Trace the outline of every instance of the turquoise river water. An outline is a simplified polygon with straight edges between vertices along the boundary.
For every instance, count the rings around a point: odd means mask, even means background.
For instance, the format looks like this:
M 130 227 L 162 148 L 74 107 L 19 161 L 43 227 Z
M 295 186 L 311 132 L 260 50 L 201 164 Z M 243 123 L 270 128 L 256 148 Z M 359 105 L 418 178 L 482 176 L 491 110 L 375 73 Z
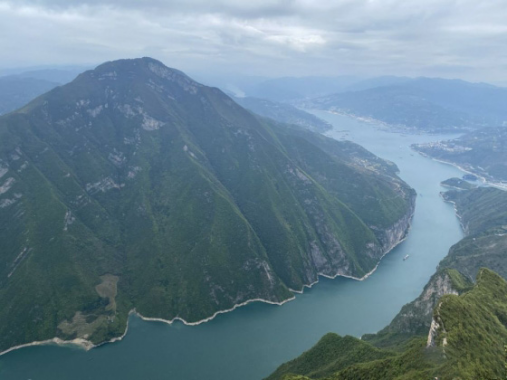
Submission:
M 145 322 L 134 316 L 130 317 L 128 333 L 122 341 L 105 345 L 87 352 L 78 348 L 60 347 L 52 345 L 23 348 L 0 356 L 0 380 L 67 380 L 137 379 L 156 380 L 162 379 L 193 380 L 259 380 L 268 375 L 280 364 L 293 358 L 312 346 L 324 333 L 331 332 L 356 336 L 377 331 L 389 323 L 403 305 L 418 296 L 440 260 L 446 255 L 450 246 L 461 239 L 463 234 L 452 207 L 440 198 L 441 180 L 464 174 L 457 169 L 425 158 L 409 149 L 410 144 L 440 140 L 451 136 L 405 135 L 385 131 L 372 124 L 365 123 L 346 117 L 315 110 L 315 114 L 333 124 L 334 128 L 328 135 L 338 139 L 346 138 L 358 143 L 379 156 L 397 163 L 402 178 L 417 191 L 418 196 L 412 228 L 407 239 L 384 258 L 374 274 L 363 282 L 344 278 L 324 279 L 283 306 L 254 303 L 217 317 L 210 322 L 191 327 L 178 322 L 171 325 L 159 322 Z M 403 257 L 408 254 L 410 258 L 404 262 Z

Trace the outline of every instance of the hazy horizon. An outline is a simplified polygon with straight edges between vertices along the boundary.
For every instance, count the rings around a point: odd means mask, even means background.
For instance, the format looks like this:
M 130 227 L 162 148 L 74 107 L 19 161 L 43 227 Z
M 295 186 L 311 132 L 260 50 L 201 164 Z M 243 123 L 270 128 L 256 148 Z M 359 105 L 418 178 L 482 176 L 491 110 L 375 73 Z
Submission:
M 0 47 L 5 54 L 0 66 L 0 72 L 13 68 L 68 65 L 93 67 L 105 61 L 148 56 L 193 75 L 266 77 L 345 76 L 373 77 L 380 76 L 436 77 L 506 85 L 507 56 L 503 48 L 507 38 L 505 21 L 507 10 L 502 1 L 490 1 L 486 4 L 464 0 L 452 1 L 343 0 L 317 4 L 304 0 L 264 0 L 256 3 L 221 0 L 212 4 L 199 0 L 188 1 L 183 4 L 153 0 L 141 2 L 80 0 L 70 3 L 59 0 L 24 0 L 20 1 L 0 1 Z

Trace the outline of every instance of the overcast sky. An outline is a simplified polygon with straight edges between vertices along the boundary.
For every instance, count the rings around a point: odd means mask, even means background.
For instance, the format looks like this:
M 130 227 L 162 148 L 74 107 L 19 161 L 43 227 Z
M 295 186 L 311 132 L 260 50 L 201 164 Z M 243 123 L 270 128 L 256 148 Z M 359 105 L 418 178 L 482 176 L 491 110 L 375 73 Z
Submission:
M 166 1 L 162 0 L 26 0 L 0 1 L 0 68 L 54 64 L 94 64 L 113 59 L 149 56 L 159 59 L 169 66 L 189 72 L 206 71 L 268 76 L 305 75 L 384 75 L 435 76 L 501 83 L 507 83 L 507 0 L 209 0 Z

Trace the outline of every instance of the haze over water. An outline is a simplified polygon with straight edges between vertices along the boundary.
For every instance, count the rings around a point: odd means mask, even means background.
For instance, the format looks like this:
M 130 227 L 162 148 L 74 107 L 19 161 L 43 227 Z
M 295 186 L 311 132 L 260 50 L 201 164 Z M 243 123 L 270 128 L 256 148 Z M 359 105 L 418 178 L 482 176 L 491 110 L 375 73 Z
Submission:
M 24 348 L 0 357 L 0 376 L 1 380 L 20 379 L 45 380 L 63 379 L 84 380 L 118 379 L 245 380 L 258 380 L 270 374 L 277 366 L 307 350 L 327 331 L 356 336 L 377 331 L 387 325 L 404 304 L 418 296 L 439 262 L 463 235 L 452 206 L 443 202 L 439 195 L 442 189 L 440 182 L 451 177 L 461 177 L 463 173 L 456 168 L 424 158 L 410 149 L 411 144 L 447 139 L 452 136 L 407 135 L 386 132 L 372 125 L 346 117 L 315 110 L 313 113 L 331 123 L 335 128 L 328 135 L 338 139 L 345 138 L 358 143 L 379 156 L 396 163 L 400 170 L 400 177 L 416 190 L 418 194 L 413 225 L 407 239 L 384 258 L 374 274 L 363 282 L 342 278 L 331 280 L 322 278 L 319 283 L 283 306 L 254 303 L 217 317 L 208 323 L 192 327 L 177 322 L 172 325 L 156 322 L 145 322 L 134 316 L 130 318 L 128 335 L 121 342 L 102 346 L 87 352 L 80 349 L 49 346 Z M 403 257 L 408 254 L 410 259 L 403 261 Z

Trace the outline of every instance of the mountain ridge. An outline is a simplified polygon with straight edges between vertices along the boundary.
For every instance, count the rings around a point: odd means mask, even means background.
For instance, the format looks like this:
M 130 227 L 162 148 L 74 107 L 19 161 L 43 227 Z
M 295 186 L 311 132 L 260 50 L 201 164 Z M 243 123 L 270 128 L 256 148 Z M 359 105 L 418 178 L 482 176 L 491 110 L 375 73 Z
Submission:
M 0 259 L 0 301 L 7 306 L 0 314 L 0 350 L 55 337 L 65 340 L 84 339 L 95 345 L 123 335 L 131 309 L 148 318 L 171 320 L 177 317 L 191 324 L 255 298 L 278 304 L 293 297 L 292 292 L 316 281 L 319 275 L 345 275 L 360 278 L 375 268 L 380 258 L 403 238 L 410 224 L 416 194 L 396 176 L 396 165 L 384 161 L 352 143 L 342 143 L 291 126 L 262 119 L 241 108 L 217 88 L 206 87 L 150 58 L 109 62 L 78 76 L 72 83 L 51 90 L 18 111 L 0 118 L 0 232 L 3 255 Z
M 407 131 L 424 131 L 432 133 L 451 132 L 463 132 L 486 127 L 493 127 L 504 125 L 507 120 L 504 104 L 507 98 L 507 89 L 481 83 L 472 83 L 459 80 L 450 80 L 421 77 L 386 85 L 352 91 L 348 91 L 311 99 L 302 99 L 297 103 L 303 108 L 328 110 L 374 121 L 385 123 L 394 128 Z

